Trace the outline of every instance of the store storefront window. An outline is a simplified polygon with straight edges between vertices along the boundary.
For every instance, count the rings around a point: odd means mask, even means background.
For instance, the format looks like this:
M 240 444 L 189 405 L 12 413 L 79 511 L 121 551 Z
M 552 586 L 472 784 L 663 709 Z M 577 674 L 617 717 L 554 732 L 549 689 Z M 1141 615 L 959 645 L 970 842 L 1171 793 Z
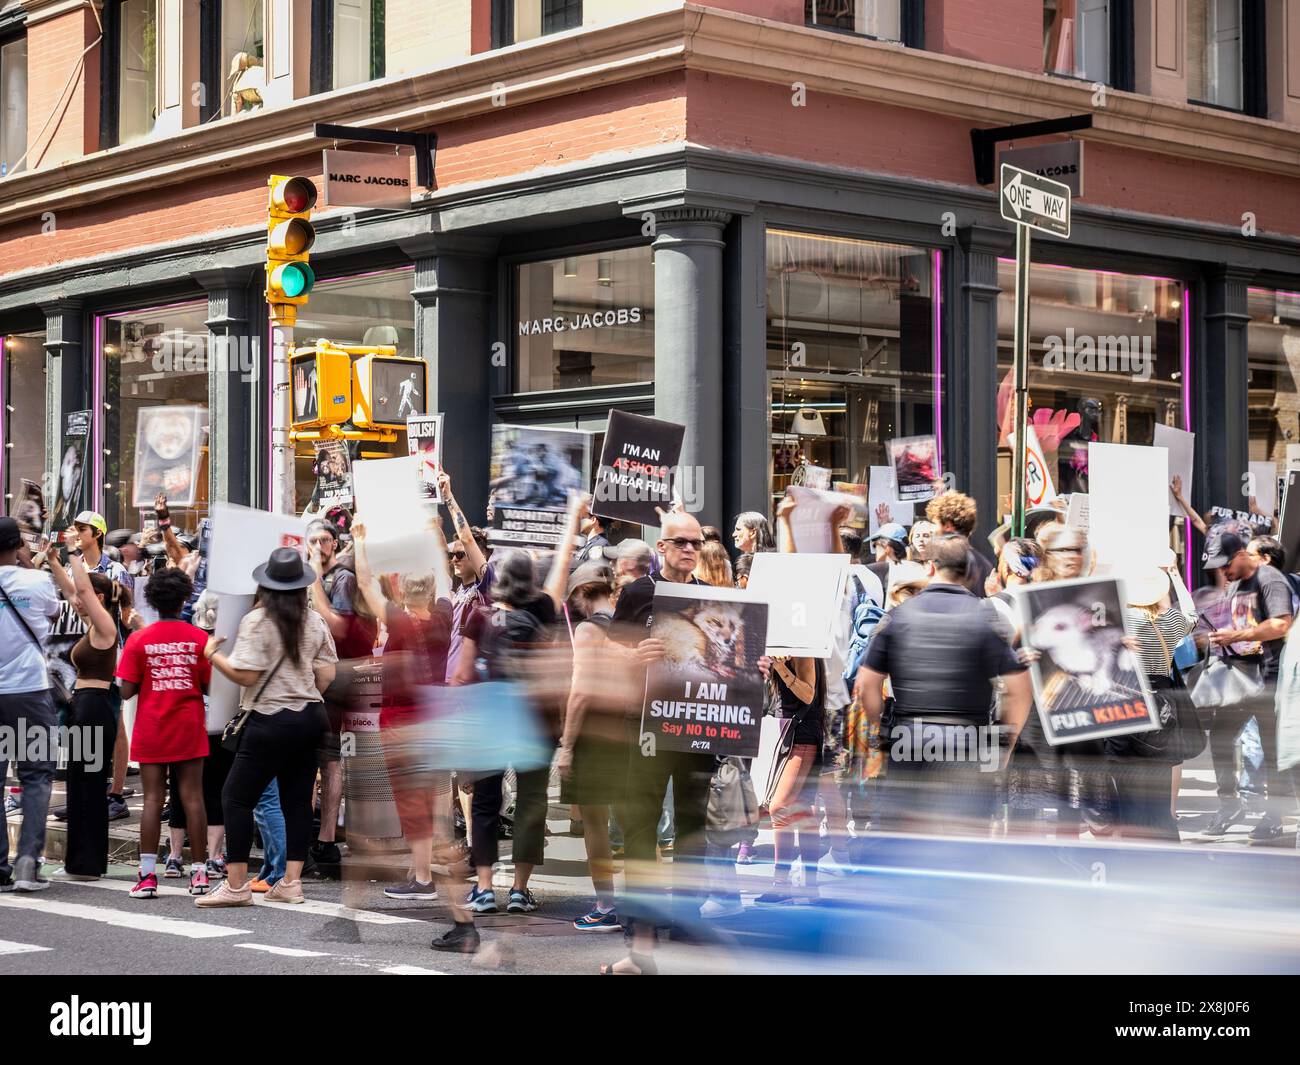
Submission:
M 43 485 L 45 470 L 46 354 L 44 348 L 45 332 L 6 335 L 3 339 L 4 350 L 0 358 L 0 402 L 4 403 L 2 448 L 4 512 L 18 516 L 23 498 L 23 479 L 28 480 L 39 486 Z M 46 498 L 46 507 L 52 508 L 53 500 Z
M 1185 429 L 1182 329 L 1183 285 L 1168 279 L 1035 264 L 1030 273 L 1029 416 L 1058 493 L 1088 492 L 1088 442 L 1152 445 L 1156 423 Z M 1015 263 L 1003 259 L 998 266 L 1000 284 L 998 357 L 999 481 L 1000 510 L 1009 508 L 1011 443 L 1014 425 L 1013 368 Z
M 1279 497 L 1274 479 L 1284 475 L 1288 467 L 1300 469 L 1300 293 L 1250 288 L 1248 292 L 1249 323 L 1247 329 L 1248 361 L 1249 460 L 1254 474 L 1257 503 L 1266 510 L 1271 499 L 1276 508 Z
M 654 375 L 654 283 L 652 250 L 647 245 L 522 264 L 515 268 L 516 311 L 514 321 L 516 352 L 516 391 L 527 392 L 651 381 Z
M 935 327 L 934 279 L 939 255 L 921 248 L 772 229 L 767 232 L 767 355 L 771 400 L 771 492 L 778 500 L 804 463 L 830 469 L 833 480 L 867 484 L 870 467 L 887 465 L 887 442 L 894 438 L 934 433 L 941 377 Z
M 305 346 L 319 339 L 327 339 L 341 346 L 393 346 L 399 356 L 415 357 L 415 304 L 411 294 L 414 281 L 414 269 L 406 267 L 359 276 L 317 282 L 310 301 L 299 313 L 295 330 L 296 344 Z M 300 513 L 311 502 L 316 482 L 314 472 L 315 448 L 306 442 L 296 445 L 295 488 L 296 506 Z M 351 445 L 354 458 L 385 458 L 406 455 L 406 438 L 400 434 L 396 443 L 358 442 Z
M 175 526 L 193 531 L 208 512 L 209 433 L 209 338 L 206 299 L 167 307 L 138 310 L 103 316 L 97 320 L 97 452 L 94 463 L 103 495 L 103 512 L 110 528 L 139 529 L 152 515 L 155 496 L 161 491 L 166 493 Z

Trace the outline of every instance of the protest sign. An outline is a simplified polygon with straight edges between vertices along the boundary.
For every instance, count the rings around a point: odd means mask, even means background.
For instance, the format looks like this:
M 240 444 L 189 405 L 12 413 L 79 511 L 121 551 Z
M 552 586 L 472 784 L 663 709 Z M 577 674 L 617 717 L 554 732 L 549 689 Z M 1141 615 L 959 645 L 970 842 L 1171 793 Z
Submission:
M 611 410 L 593 488 L 592 511 L 601 517 L 654 526 L 661 522 L 656 507 L 666 510 L 672 505 L 672 478 L 680 459 L 685 427 L 679 424 L 616 410 Z
M 1122 643 L 1127 633 L 1121 583 L 1113 578 L 1086 578 L 1020 586 L 1012 589 L 1021 615 L 1024 643 L 1041 654 L 1030 666 L 1035 702 L 1045 736 L 1051 746 L 1157 729 L 1161 722 L 1140 662 Z M 1159 504 L 1164 508 L 1164 495 L 1157 496 Z
M 24 541 L 32 552 L 38 551 L 41 531 L 44 526 L 46 518 L 45 496 L 41 486 L 32 480 L 22 478 L 19 497 L 11 510 L 11 514 L 17 521 Z
M 373 573 L 425 574 L 432 571 L 437 563 L 434 536 L 429 530 L 430 510 L 421 493 L 419 468 L 422 460 L 418 455 L 358 462 L 353 467 L 354 488 L 357 504 L 357 520 L 364 523 L 366 532 L 365 543 L 367 557 Z
M 53 528 L 61 532 L 67 528 L 80 510 L 92 412 L 85 410 L 66 414 L 63 444 L 63 455 L 57 480 L 55 506 L 51 516 Z
M 1069 527 L 1088 531 L 1090 524 L 1090 516 L 1089 497 L 1087 493 L 1075 492 L 1070 495 L 1065 524 Z
M 170 506 L 192 507 L 198 495 L 201 462 L 206 435 L 208 412 L 203 406 L 167 406 L 141 407 L 137 412 L 134 471 L 135 475 L 132 505 L 136 507 L 151 507 L 158 492 L 166 492 Z
M 306 558 L 306 529 L 302 518 L 292 515 L 275 514 L 219 501 L 213 505 L 211 520 L 211 537 L 207 570 L 207 586 L 215 592 L 236 595 L 252 595 L 257 589 L 252 575 L 253 570 L 266 561 L 273 550 L 280 547 L 293 547 Z
M 827 658 L 832 652 L 835 626 L 840 616 L 841 601 L 851 562 L 849 554 L 821 554 L 762 552 L 754 555 L 748 589 L 758 599 L 767 603 L 769 608 L 766 646 L 767 654 Z
M 1300 471 L 1300 444 L 1288 443 L 1286 446 L 1286 468 L 1287 472 L 1294 471 Z
M 1182 490 L 1185 498 L 1191 499 L 1195 434 L 1159 422 L 1154 426 L 1153 445 L 1168 450 L 1168 470 L 1170 483 L 1176 475 L 1181 478 Z M 1184 518 L 1185 513 L 1174 497 L 1171 489 L 1166 492 L 1169 513 L 1171 517 Z
M 1287 486 L 1279 535 L 1279 539 L 1285 554 L 1285 562 L 1289 571 L 1295 569 L 1300 556 L 1300 489 L 1300 470 L 1294 470 L 1287 473 Z
M 805 462 L 796 469 L 792 479 L 793 484 L 816 490 L 829 490 L 831 486 L 832 470 Z
M 914 521 L 914 506 L 910 503 L 900 503 L 894 500 L 893 487 L 894 470 L 892 466 L 870 466 L 868 501 L 867 507 L 868 517 L 868 537 L 875 536 L 881 523 L 878 512 L 879 508 L 882 504 L 889 508 L 889 516 L 885 521 L 896 522 L 909 527 Z
M 1234 524 L 1248 527 L 1251 534 L 1257 535 L 1266 534 L 1273 528 L 1273 519 L 1271 515 L 1219 506 L 1211 506 L 1204 516 L 1207 524 L 1211 531 L 1215 526 Z
M 589 479 L 591 456 L 591 434 L 583 431 L 501 425 L 493 426 L 489 489 L 493 512 L 488 537 L 493 546 L 556 547 L 561 542 L 570 492 L 584 492 Z
M 901 502 L 924 502 L 935 496 L 934 482 L 942 475 L 938 465 L 936 436 L 930 434 L 889 440 L 888 446 L 894 477 L 894 500 Z
M 804 486 L 791 486 L 786 493 L 797 504 L 790 516 L 790 527 L 793 534 L 795 551 L 801 553 L 825 554 L 839 551 L 839 545 L 829 521 L 831 517 L 841 507 L 850 508 L 852 514 L 865 518 L 865 502 L 858 496 L 817 490 Z M 784 535 L 783 525 L 779 531 Z
M 764 701 L 764 682 L 758 666 L 768 625 L 769 607 L 754 594 L 740 589 L 663 582 L 656 583 L 650 636 L 663 644 L 665 654 L 649 666 L 641 725 L 642 735 L 652 735 L 657 749 L 725 756 L 752 757 L 758 753 Z
M 423 498 L 438 503 L 442 502 L 438 479 L 441 468 L 443 414 L 420 414 L 407 416 L 408 455 L 419 457 L 419 485 Z
M 316 486 L 314 496 L 315 508 L 322 511 L 338 505 L 353 510 L 354 500 L 350 459 L 346 440 L 329 440 L 315 443 L 316 461 Z
M 235 714 L 239 706 L 240 688 L 217 669 L 212 669 L 206 708 L 206 729 L 209 734 L 220 733 Z M 212 635 L 226 638 L 222 648 L 228 655 L 233 649 L 240 622 L 252 608 L 255 596 L 251 594 L 231 594 L 217 593 L 216 625 Z
M 1024 488 L 1027 507 L 1034 507 L 1049 503 L 1057 497 L 1057 491 L 1041 444 L 1032 425 L 1026 428 L 1025 477 Z M 1011 433 L 1010 438 L 1014 449 L 1015 434 Z
M 1276 481 L 1276 467 L 1272 461 L 1249 461 L 1248 466 L 1249 479 L 1248 484 L 1252 490 L 1258 510 L 1270 516 L 1275 515 L 1277 508 Z
M 1169 549 L 1169 517 L 1167 505 L 1168 451 L 1164 448 L 1091 442 L 1089 448 L 1089 541 L 1096 554 L 1098 566 L 1126 566 L 1158 565 Z

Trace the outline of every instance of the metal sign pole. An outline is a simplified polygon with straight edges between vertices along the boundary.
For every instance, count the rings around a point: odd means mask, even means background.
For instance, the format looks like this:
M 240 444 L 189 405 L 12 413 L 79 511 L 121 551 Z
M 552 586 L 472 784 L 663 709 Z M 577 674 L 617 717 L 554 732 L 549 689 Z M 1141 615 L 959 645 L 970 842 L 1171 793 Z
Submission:
M 1028 402 L 1029 278 L 1031 243 L 1031 231 L 1029 225 L 1017 224 L 1016 231 L 1015 330 L 1014 335 L 1015 417 L 1015 451 L 1013 461 L 1012 527 L 1014 536 L 1024 536 Z
M 294 328 L 290 326 L 272 325 L 272 388 L 270 419 L 273 449 L 272 488 L 270 502 L 272 512 L 287 515 L 296 513 L 294 502 L 295 478 L 294 446 L 289 437 L 290 384 L 289 369 L 289 351 L 294 341 Z

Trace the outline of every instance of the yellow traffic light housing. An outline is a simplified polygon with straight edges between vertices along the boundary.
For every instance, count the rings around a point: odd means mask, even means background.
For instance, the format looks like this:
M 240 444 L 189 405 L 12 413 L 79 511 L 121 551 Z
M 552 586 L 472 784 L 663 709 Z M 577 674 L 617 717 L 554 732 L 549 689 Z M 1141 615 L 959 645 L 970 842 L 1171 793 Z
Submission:
M 315 232 L 309 218 L 317 200 L 316 185 L 306 177 L 272 175 L 269 180 L 265 299 L 277 324 L 292 326 L 296 320 L 296 308 L 306 304 L 315 282 L 315 275 L 308 262 L 310 250 L 315 240 Z
M 390 353 L 365 354 L 353 364 L 353 423 L 362 429 L 405 429 L 407 415 L 427 413 L 427 364 L 420 358 L 399 357 L 389 348 Z
M 290 425 L 293 429 L 337 425 L 347 421 L 352 413 L 352 359 L 347 351 L 323 341 L 311 348 L 291 353 L 289 357 L 290 389 Z

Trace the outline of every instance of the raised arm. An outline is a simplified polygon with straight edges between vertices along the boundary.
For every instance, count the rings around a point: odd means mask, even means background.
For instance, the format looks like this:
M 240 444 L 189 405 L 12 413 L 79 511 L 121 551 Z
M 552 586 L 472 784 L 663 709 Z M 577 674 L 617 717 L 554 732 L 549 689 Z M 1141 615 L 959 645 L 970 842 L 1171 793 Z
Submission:
M 382 621 L 387 617 L 387 602 L 383 596 L 378 581 L 372 571 L 369 563 L 365 545 L 366 528 L 363 522 L 353 522 L 352 531 L 357 583 L 366 605 L 375 616 Z
M 486 560 L 473 536 L 471 527 L 453 496 L 450 475 L 444 470 L 439 472 L 438 481 L 441 493 L 451 515 L 456 534 L 465 548 L 467 559 L 476 575 L 481 575 L 486 564 Z
M 117 643 L 117 626 L 108 610 L 100 601 L 91 582 L 83 560 L 79 556 L 72 559 L 73 583 L 88 613 L 92 630 L 90 634 L 92 645 L 101 650 L 106 650 Z M 100 640 L 96 645 L 95 637 Z
M 779 503 L 775 513 L 780 549 L 781 553 L 797 553 L 797 548 L 794 538 L 790 517 L 797 504 L 795 500 L 787 495 Z M 783 537 L 779 535 L 782 529 L 786 533 Z
M 182 560 L 189 552 L 179 541 L 176 536 L 171 521 L 165 493 L 159 492 L 156 498 L 154 506 L 159 528 L 161 532 L 166 554 L 171 564 L 179 566 Z
M 452 594 L 452 586 L 450 566 L 447 551 L 447 544 L 440 516 L 435 514 L 430 520 L 429 527 L 434 539 L 436 560 L 434 570 L 434 601 L 441 599 L 451 600 Z
M 590 513 L 591 495 L 574 493 L 571 497 L 561 542 L 554 553 L 552 565 L 544 589 L 551 599 L 557 612 L 562 612 L 574 545 L 573 541 L 578 532 L 582 519 Z
M 1170 489 L 1176 501 L 1184 511 L 1196 529 L 1204 536 L 1207 532 L 1207 526 L 1202 517 L 1195 512 L 1183 494 L 1183 489 L 1181 476 L 1175 474 L 1170 485 Z

